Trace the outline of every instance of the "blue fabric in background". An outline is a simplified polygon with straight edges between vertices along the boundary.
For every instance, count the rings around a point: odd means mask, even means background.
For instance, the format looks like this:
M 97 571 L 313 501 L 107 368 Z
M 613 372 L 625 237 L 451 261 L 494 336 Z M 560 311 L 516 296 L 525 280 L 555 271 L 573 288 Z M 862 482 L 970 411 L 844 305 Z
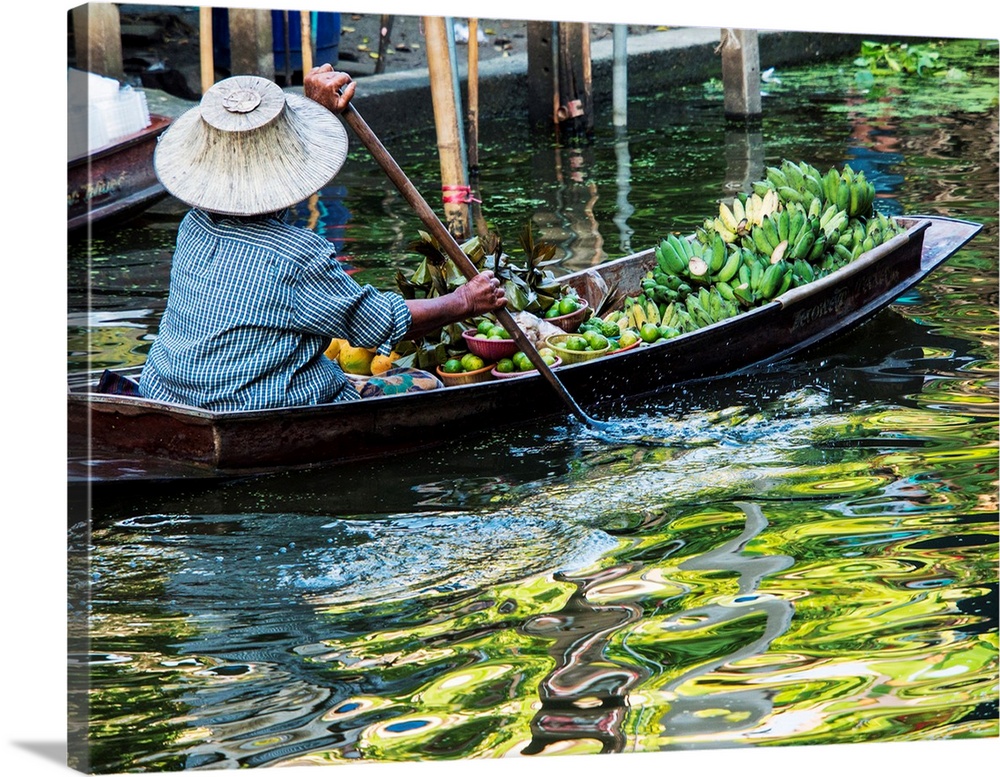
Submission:
M 341 16 L 339 12 L 315 12 L 313 18 L 314 65 L 328 63 L 336 66 L 339 56 L 339 42 L 341 34 Z M 216 65 L 221 69 L 229 70 L 231 66 L 228 8 L 212 8 L 213 52 Z M 283 75 L 286 69 L 285 10 L 271 10 L 275 75 Z M 292 72 L 302 70 L 302 49 L 300 12 L 288 10 L 288 62 Z

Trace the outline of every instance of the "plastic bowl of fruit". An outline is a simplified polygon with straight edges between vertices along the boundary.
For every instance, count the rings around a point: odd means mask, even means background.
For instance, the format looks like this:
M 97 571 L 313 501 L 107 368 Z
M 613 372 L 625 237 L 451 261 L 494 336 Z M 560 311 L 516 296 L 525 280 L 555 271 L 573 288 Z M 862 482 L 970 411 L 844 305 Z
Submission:
M 466 385 L 493 380 L 492 370 L 496 366 L 495 362 L 486 362 L 480 357 L 470 352 L 462 357 L 449 359 L 444 364 L 436 366 L 436 373 L 446 386 Z
M 592 316 L 593 310 L 585 299 L 574 296 L 565 296 L 555 302 L 545 315 L 544 320 L 556 326 L 564 332 L 569 333 L 575 333 L 582 323 Z
M 528 375 L 535 375 L 538 371 L 523 352 L 517 350 L 513 357 L 504 358 L 499 361 L 492 371 L 493 376 L 498 379 L 504 379 Z M 550 349 L 544 347 L 538 350 L 550 368 L 554 369 L 562 364 L 562 360 Z
M 509 338 L 508 333 L 498 325 L 490 330 L 492 334 L 486 333 L 482 330 L 472 329 L 464 331 L 462 335 L 469 351 L 488 362 L 496 362 L 501 359 L 511 357 L 517 350 L 517 346 L 514 340 Z
M 582 334 L 571 333 L 549 336 L 544 343 L 551 349 L 564 364 L 573 364 L 597 358 L 609 352 L 610 346 L 608 339 L 598 332 L 589 332 Z

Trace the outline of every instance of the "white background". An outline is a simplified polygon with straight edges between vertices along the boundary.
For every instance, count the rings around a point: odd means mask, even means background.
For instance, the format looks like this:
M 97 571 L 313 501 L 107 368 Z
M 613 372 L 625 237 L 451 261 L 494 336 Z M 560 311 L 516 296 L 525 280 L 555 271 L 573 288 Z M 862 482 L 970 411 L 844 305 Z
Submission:
M 7 496 L 3 537 L 2 685 L 1 692 L 4 774 L 20 777 L 72 773 L 64 764 L 65 728 L 65 285 L 65 84 L 67 11 L 79 3 L 15 0 L 0 15 L 4 86 L 4 163 L 3 326 L 6 368 L 4 372 L 3 482 Z M 622 0 L 604 5 L 590 0 L 505 0 L 500 4 L 475 0 L 365 0 L 316 0 L 311 10 L 493 18 L 626 22 L 651 24 L 984 38 L 998 39 L 996 3 L 989 0 L 954 0 L 932 4 L 836 0 L 761 3 L 720 0 L 711 3 Z M 373 764 L 341 767 L 373 777 L 418 777 L 440 775 L 595 775 L 627 770 L 630 776 L 693 774 L 843 776 L 973 773 L 1000 762 L 1000 739 L 886 746 L 880 744 L 548 758 L 399 765 Z M 286 0 L 220 3 L 238 7 L 299 8 Z M 284 768 L 281 775 L 320 775 L 314 768 Z

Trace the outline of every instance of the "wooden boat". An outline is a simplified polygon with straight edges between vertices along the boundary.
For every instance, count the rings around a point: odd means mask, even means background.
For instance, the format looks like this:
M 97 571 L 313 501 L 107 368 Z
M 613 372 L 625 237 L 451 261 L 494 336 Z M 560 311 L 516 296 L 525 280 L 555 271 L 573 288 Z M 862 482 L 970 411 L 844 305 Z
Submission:
M 70 232 L 106 221 L 126 219 L 149 207 L 168 193 L 157 179 L 153 166 L 153 155 L 158 138 L 174 120 L 166 116 L 151 114 L 149 126 L 116 142 L 69 160 L 68 167 L 68 228 Z
M 263 473 L 321 464 L 378 458 L 441 443 L 457 435 L 532 418 L 567 415 L 567 408 L 546 380 L 537 374 L 425 392 L 343 403 L 272 410 L 216 413 L 152 400 L 97 394 L 71 389 L 68 396 L 69 429 L 72 478 L 195 477 Z M 900 218 L 906 231 L 839 270 L 808 285 L 794 288 L 760 307 L 665 342 L 627 350 L 590 361 L 557 367 L 557 375 L 582 408 L 608 407 L 653 394 L 679 382 L 728 375 L 762 363 L 784 359 L 852 329 L 885 308 L 947 260 L 980 231 L 980 225 L 947 217 Z M 620 299 L 636 289 L 655 259 L 652 249 L 563 277 L 589 299 L 595 284 L 606 283 Z

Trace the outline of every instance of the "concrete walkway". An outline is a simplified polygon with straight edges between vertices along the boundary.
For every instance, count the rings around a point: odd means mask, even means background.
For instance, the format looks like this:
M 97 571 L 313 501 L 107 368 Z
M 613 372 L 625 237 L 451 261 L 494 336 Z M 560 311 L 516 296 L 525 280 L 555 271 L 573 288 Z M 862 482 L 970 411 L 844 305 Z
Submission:
M 627 41 L 629 95 L 650 94 L 676 86 L 721 77 L 721 57 L 717 52 L 721 31 L 717 28 L 678 28 L 630 36 Z M 360 77 L 354 103 L 377 135 L 391 137 L 395 129 L 417 125 L 432 126 L 434 122 L 427 67 Z M 797 65 L 845 56 L 860 50 L 861 41 L 872 36 L 825 33 L 760 31 L 759 40 L 761 69 Z M 521 113 L 527 116 L 527 53 L 482 61 L 479 66 L 480 121 L 488 121 L 493 116 Z M 611 100 L 613 41 L 606 39 L 595 42 L 592 48 L 592 83 L 595 102 Z M 176 117 L 195 104 L 156 90 L 146 90 L 150 111 Z M 467 72 L 466 63 L 460 63 L 459 72 L 464 91 Z M 291 87 L 290 91 L 301 91 L 301 87 Z

